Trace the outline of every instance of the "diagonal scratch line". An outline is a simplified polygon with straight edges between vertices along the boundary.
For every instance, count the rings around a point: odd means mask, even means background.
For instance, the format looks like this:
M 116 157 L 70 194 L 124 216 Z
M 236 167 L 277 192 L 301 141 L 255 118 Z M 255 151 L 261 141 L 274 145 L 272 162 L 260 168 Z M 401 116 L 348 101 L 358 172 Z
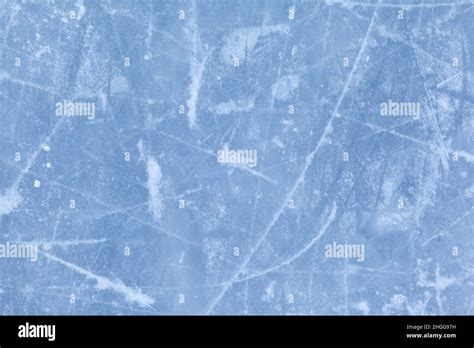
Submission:
M 135 302 L 144 307 L 149 307 L 155 302 L 152 298 L 138 290 L 127 287 L 124 283 L 119 280 L 111 280 L 107 278 L 93 273 L 76 265 L 71 263 L 51 254 L 41 250 L 38 250 L 39 253 L 43 255 L 50 260 L 57 262 L 78 273 L 84 276 L 89 279 L 96 281 L 96 288 L 100 290 L 104 290 L 108 289 L 113 291 L 119 293 L 125 297 L 126 301 L 131 302 Z
M 161 131 L 158 132 L 158 133 L 168 138 L 173 140 L 191 147 L 212 157 L 218 157 L 211 151 L 192 144 L 179 138 L 166 133 Z M 233 166 L 229 166 L 229 167 L 244 171 L 249 173 L 252 175 L 262 178 L 267 181 L 273 184 L 276 184 L 275 180 L 273 180 L 266 175 L 262 173 L 247 167 L 238 165 L 231 165 Z
M 450 77 L 439 83 L 438 83 L 436 87 L 439 88 L 453 80 L 459 76 L 463 74 L 462 73 L 461 71 L 459 72 L 454 75 L 453 75 Z
M 417 52 L 410 35 L 409 36 L 409 41 L 412 49 L 414 53 L 416 63 L 420 76 L 421 76 L 425 94 L 428 100 L 428 104 L 430 108 L 431 116 L 430 123 L 434 129 L 437 137 L 437 141 L 438 155 L 445 171 L 449 171 L 449 158 L 448 151 L 443 139 L 439 125 L 438 119 L 433 107 L 431 99 L 426 86 L 426 81 L 421 68 L 419 61 Z
M 370 135 L 364 137 L 363 139 L 367 138 L 376 134 L 385 133 L 387 133 L 403 139 L 408 140 L 417 144 L 422 145 L 428 147 L 428 144 L 422 141 L 417 139 L 386 128 L 381 127 L 370 123 L 359 121 L 359 120 L 344 116 L 342 116 L 342 118 L 359 124 L 364 125 L 370 128 L 378 130 L 380 132 L 370 134 Z M 402 125 L 396 125 L 396 127 L 406 125 L 404 124 Z
M 54 94 L 53 90 L 47 87 L 33 82 L 27 81 L 22 80 L 14 77 L 4 71 L 0 71 L 0 81 L 6 80 L 13 83 L 18 84 L 24 87 L 27 87 L 42 91 L 50 94 Z
M 277 265 L 271 267 L 263 271 L 256 273 L 250 275 L 244 278 L 239 279 L 237 282 L 245 281 L 262 276 L 275 271 L 281 268 L 290 264 L 297 259 L 307 252 L 308 250 L 312 248 L 315 243 L 323 236 L 329 227 L 336 217 L 337 207 L 336 203 L 333 203 L 333 206 L 329 215 L 326 222 L 317 235 L 308 243 L 301 249 L 296 253 L 286 260 Z
M 255 246 L 251 248 L 249 255 L 241 265 L 237 271 L 225 285 L 220 293 L 209 306 L 206 311 L 206 314 L 211 313 L 216 305 L 219 302 L 246 267 L 252 258 L 266 238 L 268 234 L 276 223 L 287 206 L 287 203 L 292 197 L 299 187 L 304 181 L 307 170 L 309 169 L 316 154 L 318 152 L 322 145 L 326 143 L 326 136 L 332 132 L 332 123 L 337 114 L 341 104 L 347 92 L 360 61 L 363 53 L 367 46 L 368 38 L 376 18 L 377 6 L 373 12 L 371 20 L 355 62 L 352 68 L 337 102 L 334 110 L 316 146 L 310 154 L 306 158 L 305 165 L 300 175 L 290 190 L 289 190 L 279 208 L 274 214 L 270 222 L 257 242 Z

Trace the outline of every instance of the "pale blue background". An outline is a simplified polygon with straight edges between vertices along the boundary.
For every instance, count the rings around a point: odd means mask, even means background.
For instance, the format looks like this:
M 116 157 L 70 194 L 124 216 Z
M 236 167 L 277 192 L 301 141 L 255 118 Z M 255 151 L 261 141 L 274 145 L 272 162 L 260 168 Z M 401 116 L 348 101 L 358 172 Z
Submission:
M 0 242 L 24 241 L 41 243 L 38 263 L 23 259 L 0 259 L 0 313 L 5 314 L 473 314 L 474 261 L 473 246 L 474 10 L 474 1 L 408 1 L 402 6 L 398 2 L 306 1 L 55 1 L 0 2 Z M 214 154 L 226 144 L 233 149 L 257 149 L 258 165 L 251 169 L 220 166 Z M 57 117 L 53 105 L 65 99 L 97 103 L 96 120 Z M 421 103 L 421 118 L 379 116 L 379 105 L 386 100 Z M 365 245 L 365 260 L 324 258 L 324 246 L 333 242 Z M 155 162 L 162 174 L 153 184 L 155 201 L 150 200 L 149 176 Z M 289 7 L 295 6 L 295 20 L 288 19 Z M 234 68 L 231 54 L 239 57 L 239 66 Z M 14 162 L 15 152 L 21 152 L 22 161 Z M 76 200 L 76 209 L 69 209 L 69 200 Z M 289 104 L 295 105 L 295 114 L 288 114 Z M 178 208 L 180 198 L 186 201 L 185 209 Z M 51 145 L 49 153 L 40 147 L 43 143 Z M 296 207 L 289 210 L 287 200 L 292 199 Z M 131 256 L 124 256 L 124 247 L 130 247 Z M 124 160 L 124 152 L 130 152 L 130 162 Z M 349 161 L 343 162 L 343 152 L 349 153 Z M 130 67 L 124 66 L 125 57 L 130 57 Z

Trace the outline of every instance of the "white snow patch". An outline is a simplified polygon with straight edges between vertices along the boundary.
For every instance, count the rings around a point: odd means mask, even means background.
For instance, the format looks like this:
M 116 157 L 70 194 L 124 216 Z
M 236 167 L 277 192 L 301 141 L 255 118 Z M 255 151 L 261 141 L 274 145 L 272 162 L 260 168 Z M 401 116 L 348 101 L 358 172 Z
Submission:
M 86 9 L 83 0 L 78 0 L 77 5 L 78 9 L 79 7 L 76 17 L 77 20 L 81 20 L 81 19 L 84 15 L 86 13 Z
M 276 146 L 280 148 L 284 148 L 285 146 L 284 144 L 278 136 L 277 136 L 273 138 L 272 141 Z
M 401 179 L 396 176 L 391 176 L 393 177 L 387 177 L 384 181 L 381 188 L 382 189 L 382 193 L 383 199 L 385 206 L 389 206 L 394 202 L 392 202 L 394 197 L 400 184 L 400 180 Z
M 16 209 L 19 204 L 22 200 L 21 196 L 18 192 L 16 188 L 11 187 L 6 190 L 4 195 L 0 197 L 0 216 L 9 214 L 15 209 Z
M 377 216 L 373 226 L 375 231 L 382 234 L 388 230 L 402 226 L 405 220 L 402 215 L 388 209 L 380 212 Z
M 474 196 L 474 184 L 469 187 L 465 189 L 464 194 L 466 197 L 473 198 Z
M 382 308 L 382 313 L 385 314 L 390 314 L 399 313 L 405 309 L 407 304 L 407 298 L 405 295 L 401 294 L 394 294 L 390 299 L 390 303 L 388 304 L 384 304 Z
M 191 79 L 191 82 L 188 88 L 188 92 L 190 96 L 186 103 L 188 108 L 188 113 L 187 113 L 189 128 L 191 129 L 195 128 L 197 115 L 196 114 L 196 107 L 202 82 L 202 77 L 207 58 L 199 62 L 195 61 L 192 62 L 189 74 Z
M 265 290 L 265 294 L 262 297 L 262 301 L 265 302 L 269 302 L 274 298 L 275 294 L 274 295 L 275 286 L 276 282 L 272 280 Z
M 149 210 L 152 214 L 155 219 L 157 220 L 161 219 L 162 211 L 164 206 L 160 192 L 160 183 L 162 176 L 161 168 L 155 158 L 148 156 L 146 163 L 147 167 L 147 175 L 148 173 L 147 186 L 149 191 L 150 201 L 149 206 Z
M 242 112 L 247 112 L 251 110 L 254 106 L 254 98 L 249 100 L 237 100 L 239 101 L 231 100 L 226 102 L 220 103 L 214 106 L 209 108 L 209 112 L 210 111 L 214 112 L 219 115 L 225 115 L 233 113 Z
M 137 146 L 139 153 L 139 159 L 140 161 L 144 161 L 146 160 L 145 155 L 145 153 L 143 141 L 144 140 L 140 139 L 137 144 Z
M 276 82 L 272 85 L 271 90 L 272 88 L 272 94 L 275 99 L 282 100 L 288 100 L 292 94 L 294 89 L 298 88 L 299 84 L 299 77 L 295 75 L 287 75 L 282 77 Z
M 147 154 L 146 151 L 143 140 L 141 139 L 137 142 L 137 146 L 139 153 L 139 157 L 140 161 L 144 161 L 146 165 L 147 177 L 147 181 L 146 185 L 148 189 L 149 193 L 149 210 L 152 214 L 154 219 L 158 220 L 161 219 L 163 208 L 164 210 L 164 203 L 163 203 L 160 191 L 161 185 L 162 173 L 161 168 L 158 162 L 154 157 Z
M 458 152 L 458 156 L 463 158 L 468 162 L 473 163 L 474 161 L 474 155 L 471 154 L 465 151 L 460 150 L 456 152 Z
M 117 75 L 112 78 L 110 87 L 111 91 L 111 95 L 116 95 L 121 94 L 127 92 L 129 87 L 128 82 L 128 81 L 124 76 L 120 75 Z
M 39 50 L 35 52 L 35 58 L 37 59 L 41 59 L 44 54 L 50 54 L 51 52 L 50 46 L 47 46 L 41 45 Z
M 249 56 L 256 46 L 260 38 L 275 33 L 279 33 L 288 34 L 291 28 L 287 25 L 276 25 L 272 26 L 263 26 L 242 28 L 234 31 L 226 37 L 224 46 L 221 51 L 221 58 L 226 64 L 233 65 L 235 57 L 242 60 Z
M 360 311 L 365 315 L 368 315 L 370 311 L 370 309 L 369 305 L 367 301 L 364 300 L 352 305 L 354 306 L 352 307 Z

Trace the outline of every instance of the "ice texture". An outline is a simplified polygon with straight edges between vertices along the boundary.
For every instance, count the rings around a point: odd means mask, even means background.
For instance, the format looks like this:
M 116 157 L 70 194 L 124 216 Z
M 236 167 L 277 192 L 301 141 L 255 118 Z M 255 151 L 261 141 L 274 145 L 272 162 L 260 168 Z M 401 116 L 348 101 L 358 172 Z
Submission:
M 182 314 L 232 314 L 417 315 L 474 314 L 474 300 L 474 20 L 474 0 L 353 1 L 349 0 L 134 0 L 22 1 L 4 0 L 0 4 L 0 247 L 0 313 L 5 315 Z M 4 249 L 23 245 L 37 246 L 37 261 Z

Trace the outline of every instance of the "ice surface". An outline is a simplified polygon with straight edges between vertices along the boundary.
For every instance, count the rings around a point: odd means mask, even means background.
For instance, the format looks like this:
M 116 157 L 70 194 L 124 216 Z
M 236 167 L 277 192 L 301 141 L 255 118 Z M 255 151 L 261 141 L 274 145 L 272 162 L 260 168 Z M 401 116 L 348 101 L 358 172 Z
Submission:
M 474 314 L 474 170 L 474 1 L 236 0 L 156 1 L 3 1 L 0 5 L 0 245 L 37 245 L 37 257 L 0 252 L 0 312 L 9 314 Z M 219 160 L 219 151 L 226 150 L 225 163 Z

